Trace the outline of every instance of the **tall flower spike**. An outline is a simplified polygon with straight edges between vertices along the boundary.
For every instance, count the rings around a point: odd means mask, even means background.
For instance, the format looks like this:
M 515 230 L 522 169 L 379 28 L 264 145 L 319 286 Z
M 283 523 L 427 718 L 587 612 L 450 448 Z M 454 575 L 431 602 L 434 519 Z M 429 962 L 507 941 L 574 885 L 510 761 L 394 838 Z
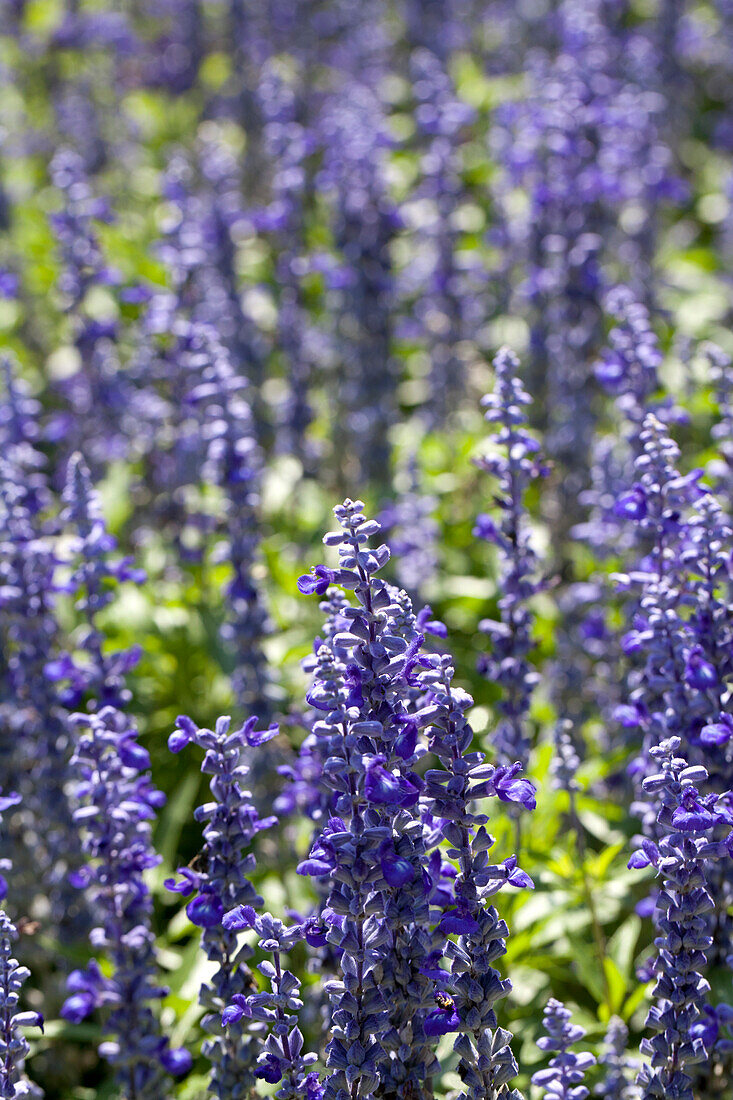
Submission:
M 380 484 L 389 463 L 390 454 L 388 429 L 396 419 L 396 370 L 392 350 L 394 281 L 390 245 L 400 220 L 388 191 L 384 150 L 391 140 L 387 135 L 381 102 L 367 85 L 350 80 L 334 99 L 322 122 L 329 132 L 323 174 L 334 193 L 333 235 L 343 263 L 343 275 L 338 286 L 337 337 L 341 360 L 337 374 L 341 412 L 335 421 L 338 457 L 356 462 L 357 475 Z
M 391 965 L 388 954 L 397 928 L 385 912 L 394 908 L 400 892 L 410 898 L 409 884 L 420 887 L 419 865 L 422 842 L 413 809 L 418 803 L 420 781 L 411 768 L 418 755 L 418 726 L 406 709 L 414 694 L 407 681 L 422 640 L 408 602 L 402 607 L 402 595 L 375 575 L 390 559 L 387 546 L 369 549 L 369 537 L 379 532 L 379 524 L 364 517 L 362 502 L 348 500 L 334 510 L 342 529 L 326 536 L 324 543 L 339 546 L 339 569 L 317 568 L 297 581 L 300 592 L 324 594 L 333 581 L 355 592 L 355 605 L 339 609 L 347 628 L 318 645 L 309 702 L 320 712 L 312 733 L 330 747 L 322 781 L 331 794 L 334 816 L 324 825 L 308 858 L 298 868 L 303 873 L 332 880 L 327 906 L 336 916 L 330 939 L 343 952 L 341 980 L 328 983 L 332 1004 L 332 1037 L 328 1049 L 328 1065 L 333 1069 L 326 1083 L 326 1096 L 335 1099 L 373 1096 L 380 1079 L 399 1070 L 400 1028 L 413 1024 L 417 1033 L 428 1008 L 424 991 L 431 984 L 416 971 L 416 999 L 404 1020 L 397 956 Z M 428 1045 L 421 1045 L 420 1066 L 408 1067 L 420 1080 L 436 1070 Z
M 439 58 L 437 50 L 417 49 L 410 56 L 410 72 L 416 104 L 414 113 L 420 170 L 414 194 L 415 206 L 421 211 L 413 223 L 415 257 L 410 269 L 402 275 L 403 281 L 409 280 L 408 292 L 417 293 L 413 312 L 431 365 L 427 411 L 431 423 L 440 427 L 455 409 L 465 390 L 466 362 L 461 351 L 470 335 L 479 326 L 482 295 L 477 293 L 479 280 L 472 286 L 464 257 L 460 255 L 461 237 L 455 214 L 467 195 L 462 177 L 461 146 L 469 137 L 476 112 L 457 97 L 447 66 Z M 429 23 L 429 8 L 442 9 L 442 4 L 414 4 L 420 12 L 420 23 Z M 444 17 L 440 36 L 445 38 L 454 24 Z
M 350 1096 L 349 1085 L 361 1089 L 366 1072 L 357 1070 L 371 1054 L 377 1096 L 405 1100 L 438 1072 L 434 1049 L 440 1035 L 465 1029 L 457 1004 L 442 987 L 453 978 L 438 965 L 447 934 L 474 930 L 485 942 L 475 969 L 469 958 L 461 1004 L 468 997 L 465 1030 L 476 1038 L 482 1054 L 491 1046 L 491 1068 L 483 1066 L 475 1088 L 491 1085 L 497 1096 L 509 1095 L 503 1086 L 516 1072 L 505 1032 L 485 1033 L 496 1024 L 491 1005 L 506 987 L 493 970 L 486 976 L 486 960 L 494 959 L 502 928 L 495 911 L 484 910 L 480 900 L 508 882 L 521 887 L 530 883 L 511 858 L 499 867 L 489 866 L 486 852 L 493 842 L 484 834 L 473 852 L 468 832 L 460 833 L 467 880 L 459 878 L 456 897 L 450 885 L 455 873 L 436 847 L 444 840 L 456 845 L 452 820 L 467 820 L 466 830 L 487 819 L 468 815 L 466 804 L 472 797 L 497 796 L 509 802 L 533 803 L 533 786 L 516 776 L 520 766 L 483 768 L 478 786 L 472 786 L 463 761 L 454 762 L 451 741 L 443 752 L 425 738 L 443 716 L 437 694 L 442 672 L 433 673 L 432 659 L 421 655 L 422 629 L 439 629 L 424 612 L 415 619 L 406 596 L 375 576 L 389 556 L 386 546 L 371 550 L 367 541 L 380 527 L 365 520 L 361 502 L 348 502 L 335 510 L 343 528 L 324 540 L 340 547 L 340 569 L 321 567 L 298 581 L 301 592 L 323 592 L 332 581 L 354 590 L 357 606 L 334 606 L 334 616 L 347 626 L 318 643 L 308 700 L 320 713 L 312 734 L 328 746 L 322 782 L 331 793 L 333 815 L 298 870 L 318 878 L 330 877 L 332 885 L 324 915 L 332 920 L 331 943 L 342 951 L 342 981 L 328 983 L 334 1003 L 330 1064 L 338 1068 L 326 1082 L 326 1096 Z M 429 747 L 452 768 L 427 772 L 425 789 L 413 766 Z M 372 1014 L 366 1047 L 361 1019 Z M 373 972 L 382 975 L 373 993 Z M 467 917 L 469 891 L 475 905 Z M 482 924 L 472 913 L 487 914 Z M 430 705 L 421 704 L 427 691 Z M 472 1100 L 484 1094 L 471 1091 Z
M 40 1013 L 29 1011 L 18 1011 L 19 996 L 23 985 L 31 973 L 13 957 L 13 944 L 18 938 L 17 929 L 4 912 L 0 909 L 0 1096 L 12 1098 L 22 1096 L 41 1097 L 44 1093 L 29 1081 L 25 1074 L 24 1063 L 30 1048 L 20 1028 L 39 1027 L 43 1030 L 43 1018 Z
M 108 202 L 93 195 L 82 159 L 72 149 L 62 148 L 54 156 L 50 167 L 53 184 L 62 204 L 61 210 L 51 215 L 51 226 L 58 243 L 62 262 L 58 286 L 65 311 L 71 320 L 73 344 L 78 357 L 78 369 L 54 383 L 62 391 L 67 407 L 51 420 L 51 432 L 57 441 L 65 445 L 67 454 L 72 447 L 82 449 L 96 472 L 111 460 L 129 457 L 131 443 L 138 436 L 140 421 L 136 414 L 136 399 L 128 373 L 122 368 L 117 350 L 118 321 L 108 316 L 101 317 L 90 307 L 91 295 L 103 291 L 107 292 L 120 279 L 104 258 L 95 222 L 113 222 Z
M 619 416 L 616 428 L 612 433 L 597 434 L 593 444 L 593 462 L 590 487 L 582 493 L 581 500 L 590 510 L 589 518 L 574 528 L 572 535 L 591 544 L 596 554 L 605 557 L 627 544 L 632 536 L 620 523 L 620 517 L 612 505 L 616 496 L 633 482 L 633 463 L 644 448 L 640 437 L 647 414 L 651 411 L 650 397 L 659 387 L 658 375 L 662 354 L 646 308 L 626 286 L 617 286 L 607 294 L 603 307 L 612 322 L 607 341 L 594 365 L 596 377 L 604 390 L 614 397 Z M 669 401 L 655 403 L 656 411 L 667 418 Z
M 629 287 L 619 286 L 610 291 L 606 298 L 605 309 L 615 323 L 609 334 L 608 341 L 595 365 L 596 378 L 607 391 L 615 396 L 618 407 L 637 435 L 648 409 L 648 399 L 659 386 L 658 372 L 662 359 L 657 337 L 651 325 L 648 308 L 638 302 Z
M 694 1100 L 693 1068 L 707 1060 L 706 1034 L 696 1034 L 693 1027 L 701 1018 L 710 987 L 701 972 L 706 963 L 706 952 L 712 943 L 705 916 L 716 908 L 705 881 L 714 860 L 731 858 L 731 813 L 715 794 L 701 794 L 697 787 L 707 782 L 707 772 L 701 765 L 689 767 L 680 754 L 682 746 L 680 737 L 670 737 L 651 749 L 650 756 L 660 770 L 644 779 L 643 788 L 657 806 L 657 822 L 662 835 L 658 843 L 646 839 L 628 862 L 633 869 L 653 866 L 663 881 L 657 899 L 658 953 L 654 962 L 656 1002 L 651 1008 L 646 1022 L 654 1037 L 642 1040 L 641 1051 L 650 1057 L 652 1064 L 643 1066 L 638 1077 L 644 1100 L 655 1100 L 672 1095 L 680 1100 Z
M 43 1031 L 44 1017 L 38 1012 L 18 1011 L 21 990 L 31 973 L 13 955 L 13 944 L 18 938 L 18 931 L 6 914 L 0 908 L 0 1096 L 10 1099 L 23 1096 L 41 1097 L 43 1092 L 29 1081 L 25 1073 L 24 1063 L 30 1048 L 21 1029 L 27 1027 L 40 1027 Z M 19 796 L 12 793 L 5 796 L 0 795 L 0 822 L 4 812 L 21 801 Z M 0 901 L 4 899 L 7 891 L 5 880 L 0 874 Z M 6 861 L 1 862 L 6 870 Z
M 274 166 L 271 204 L 259 220 L 258 227 L 270 232 L 276 253 L 274 266 L 278 299 L 277 344 L 283 356 L 288 386 L 288 395 L 282 411 L 282 449 L 308 465 L 312 449 L 307 438 L 307 430 L 314 416 L 309 393 L 313 361 L 310 314 L 306 308 L 299 273 L 303 265 L 302 254 L 305 250 L 307 163 L 314 142 L 302 120 L 308 109 L 303 102 L 304 87 L 285 80 L 273 65 L 263 76 L 260 90 L 267 121 L 264 131 L 265 146 Z
M 179 716 L 178 727 L 169 738 L 169 750 L 178 753 L 191 742 L 205 751 L 202 772 L 212 776 L 209 785 L 214 800 L 197 808 L 195 818 L 204 824 L 204 847 L 194 867 L 180 868 L 181 881 L 166 880 L 166 887 L 192 899 L 187 904 L 188 919 L 202 929 L 201 946 L 208 959 L 217 967 L 212 977 L 200 987 L 199 999 L 206 1012 L 202 1025 L 211 1037 L 204 1042 L 203 1053 L 212 1064 L 209 1091 L 221 1100 L 245 1094 L 255 1084 L 256 1043 L 241 1022 L 242 1016 L 231 1015 L 222 1034 L 221 1017 L 226 1007 L 245 995 L 252 985 L 252 974 L 246 963 L 253 951 L 237 942 L 237 929 L 223 921 L 226 912 L 242 906 L 253 913 L 263 903 L 248 877 L 256 865 L 253 854 L 245 853 L 257 832 L 275 824 L 276 818 L 260 819 L 248 793 L 241 785 L 250 769 L 242 762 L 242 751 L 256 748 L 276 735 L 277 727 L 258 732 L 254 716 L 239 729 L 231 731 L 229 717 L 219 717 L 214 730 L 197 727 L 188 716 Z
M 609 1022 L 604 1043 L 604 1053 L 599 1057 L 599 1062 L 604 1068 L 604 1079 L 595 1087 L 594 1094 L 602 1100 L 639 1100 L 640 1093 L 637 1086 L 632 1079 L 638 1069 L 638 1059 L 630 1058 L 627 1052 L 628 1029 L 620 1018 L 612 1017 Z
M 556 723 L 554 734 L 554 755 L 551 767 L 555 787 L 572 794 L 580 789 L 576 776 L 580 761 L 572 739 L 572 723 L 566 720 Z
M 83 623 L 78 636 L 78 648 L 84 651 L 85 658 L 82 662 L 67 652 L 48 663 L 45 671 L 49 679 L 67 685 L 61 690 L 60 701 L 71 711 L 85 701 L 89 707 L 123 707 L 131 696 L 125 685 L 125 675 L 138 661 L 142 651 L 136 644 L 128 650 L 109 653 L 103 650 L 103 635 L 97 624 L 97 614 L 113 601 L 116 584 L 130 581 L 141 584 L 145 577 L 144 572 L 134 566 L 131 558 L 115 558 L 116 539 L 107 531 L 98 496 L 92 484 L 88 469 L 81 455 L 75 453 L 70 460 L 63 496 L 65 509 L 63 517 L 75 536 L 71 574 L 66 588 L 76 595 L 76 609 L 81 612 Z
M 535 804 L 533 784 L 519 777 L 520 763 L 508 767 L 485 764 L 482 753 L 469 751 L 474 734 L 464 714 L 474 700 L 452 684 L 453 671 L 449 656 L 427 658 L 420 681 L 427 694 L 424 715 L 430 722 L 430 748 L 444 768 L 427 771 L 425 794 L 430 813 L 450 845 L 446 854 L 459 864 L 451 903 L 437 927 L 445 934 L 458 934 L 458 941 L 448 940 L 444 952 L 451 961 L 450 973 L 452 996 L 449 1001 L 456 1018 L 445 1030 L 460 1032 L 454 1047 L 460 1058 L 458 1070 L 465 1087 L 458 1100 L 520 1100 L 520 1094 L 509 1084 L 519 1071 L 510 1046 L 511 1034 L 497 1026 L 495 1004 L 511 990 L 511 981 L 502 979 L 494 964 L 505 952 L 506 924 L 487 899 L 507 884 L 532 889 L 532 881 L 517 865 L 517 857 L 510 857 L 499 865 L 490 865 L 487 854 L 494 842 L 486 830 L 487 816 L 473 812 L 474 800 L 492 796 L 533 810 Z M 435 1010 L 446 1018 L 445 1007 Z
M 526 722 L 532 690 L 538 678 L 528 659 L 532 646 L 531 634 L 532 618 L 527 602 L 542 588 L 537 576 L 538 560 L 532 545 L 524 494 L 532 483 L 548 471 L 538 458 L 539 443 L 527 429 L 526 407 L 531 399 L 522 387 L 518 374 L 520 362 L 510 349 L 502 348 L 494 359 L 496 382 L 494 392 L 483 398 L 482 405 L 486 408 L 485 419 L 497 427 L 490 439 L 494 449 L 476 460 L 476 465 L 498 481 L 497 502 L 499 513 L 497 518 L 484 514 L 477 516 L 474 535 L 496 546 L 500 555 L 501 573 L 498 585 L 501 621 L 484 620 L 479 628 L 492 637 L 492 653 L 480 660 L 479 671 L 503 689 L 503 697 L 499 705 L 501 718 L 493 738 L 499 762 L 510 763 L 519 759 L 526 768 L 530 745 Z
M 75 878 L 75 885 L 87 887 L 99 925 L 89 936 L 95 948 L 109 954 L 113 972 L 107 977 L 96 960 L 68 976 L 68 996 L 60 1014 L 71 1023 L 79 1023 L 99 1006 L 111 1009 L 104 1026 L 110 1037 L 100 1045 L 100 1053 L 115 1067 L 118 1083 L 124 1095 L 141 1100 L 152 1100 L 160 1095 L 162 1069 L 175 1074 L 187 1072 L 192 1062 L 186 1051 L 169 1048 L 150 1005 L 165 996 L 165 990 L 157 985 L 157 964 L 153 931 L 151 927 L 152 899 L 144 878 L 146 871 L 160 862 L 152 846 L 151 823 L 165 799 L 146 773 L 150 763 L 148 753 L 137 741 L 137 730 L 120 711 L 107 706 L 94 715 L 76 714 L 71 719 L 79 734 L 71 765 L 75 780 L 72 795 L 76 808 L 73 815 L 81 833 L 82 847 L 90 862 Z
M 620 512 L 630 514 L 646 538 L 648 553 L 634 572 L 621 580 L 623 587 L 640 589 L 632 628 L 622 641 L 629 656 L 643 655 L 644 663 L 627 703 L 616 710 L 623 724 L 643 730 L 642 753 L 631 768 L 638 782 L 655 770 L 654 759 L 661 749 L 651 746 L 677 744 L 674 755 L 684 759 L 678 766 L 702 766 L 711 791 L 726 792 L 733 783 L 726 747 L 730 739 L 725 686 L 730 676 L 730 647 L 731 631 L 728 563 L 731 551 L 731 529 L 717 502 L 699 483 L 701 470 L 682 476 L 675 469 L 679 453 L 655 417 L 647 417 L 641 436 L 645 451 L 636 462 L 639 479 L 633 491 L 618 498 Z M 705 939 L 704 955 L 697 960 L 719 964 L 730 953 L 730 921 L 725 904 L 716 913 L 709 904 L 701 909 L 701 924 L 695 935 L 701 944 Z M 680 1087 L 695 1092 L 704 1087 L 701 1076 L 718 1077 L 727 1054 L 717 1044 L 706 1051 L 704 1066 L 693 1052 Z M 714 860 L 711 855 L 695 872 L 710 898 L 729 897 L 732 865 L 728 859 Z M 641 819 L 648 844 L 663 845 L 669 825 L 654 799 L 646 799 L 635 808 Z M 659 906 L 653 916 L 661 931 L 657 944 L 664 944 L 667 911 Z M 709 1011 L 703 982 L 693 1017 Z M 703 1027 L 695 1037 L 707 1041 L 711 1031 Z M 663 873 L 675 873 L 671 853 Z M 642 852 L 633 857 L 644 865 Z M 666 765 L 674 780 L 672 763 Z
M 290 951 L 296 943 L 305 938 L 314 946 L 325 944 L 326 936 L 319 922 L 298 923 L 287 928 L 282 921 L 268 913 L 259 916 L 251 906 L 243 905 L 227 913 L 224 918 L 224 927 L 232 933 L 254 929 L 258 936 L 260 949 L 272 955 L 273 961 L 265 960 L 257 967 L 270 983 L 270 990 L 248 995 L 238 994 L 224 1012 L 223 1017 L 227 1029 L 244 1017 L 263 1022 L 270 1029 L 257 1062 L 256 1076 L 270 1084 L 280 1084 L 275 1093 L 277 1100 L 321 1100 L 323 1090 L 316 1072 L 309 1069 L 317 1059 L 317 1054 L 303 1054 L 303 1036 L 298 1025 L 298 1012 L 303 1006 L 300 996 L 300 981 L 293 973 L 282 966 L 282 954 Z
M 555 1100 L 584 1100 L 590 1093 L 583 1083 L 586 1069 L 595 1064 L 596 1058 L 589 1052 L 575 1053 L 569 1048 L 585 1036 L 585 1029 L 571 1023 L 571 1013 L 562 1003 L 550 998 L 545 1009 L 543 1024 L 547 1034 L 536 1041 L 541 1050 L 555 1052 L 547 1069 L 536 1072 L 532 1077 L 532 1083 L 542 1088 L 545 1096 Z
M 256 441 L 251 410 L 247 398 L 249 390 L 247 381 L 233 369 L 230 355 L 212 330 L 201 328 L 202 366 L 199 379 L 186 398 L 200 415 L 200 430 L 206 445 L 203 473 L 205 480 L 220 487 L 226 498 L 223 527 L 224 542 L 217 548 L 216 557 L 231 564 L 234 575 L 224 588 L 230 614 L 221 632 L 234 657 L 233 685 L 238 702 L 243 710 L 256 713 L 266 722 L 271 716 L 274 706 L 268 668 L 262 649 L 262 640 L 269 626 L 263 594 L 254 574 L 258 557 L 262 470 L 262 454 Z
M 5 360 L 6 391 L 0 404 L 0 637 L 0 709 L 2 773 L 22 794 L 23 809 L 19 819 L 23 839 L 16 857 L 15 894 L 22 911 L 30 912 L 39 894 L 52 908 L 54 918 L 63 926 L 62 938 L 71 943 L 78 911 L 78 894 L 68 887 L 67 872 L 74 867 L 78 849 L 65 790 L 70 742 L 63 709 L 58 705 L 56 689 L 44 670 L 58 648 L 59 634 L 55 605 L 57 591 L 56 570 L 59 563 L 55 547 L 56 523 L 48 514 L 49 494 L 42 455 L 36 448 L 39 406 Z
M 644 730 L 643 752 L 671 734 L 679 734 L 689 741 L 700 720 L 716 714 L 707 696 L 705 679 L 707 664 L 685 617 L 679 611 L 688 601 L 688 573 L 683 552 L 690 540 L 692 528 L 690 509 L 704 494 L 699 482 L 700 469 L 681 477 L 676 467 L 680 452 L 656 417 L 649 415 L 639 436 L 644 449 L 635 462 L 637 481 L 617 497 L 615 508 L 618 516 L 633 522 L 643 555 L 637 569 L 615 577 L 620 589 L 634 592 L 632 627 L 621 640 L 624 653 L 632 659 L 643 659 L 643 671 L 634 678 L 637 684 L 616 712 L 625 726 Z M 642 759 L 634 764 L 634 772 L 643 775 L 646 766 Z
M 495 155 L 509 166 L 508 186 L 522 186 L 529 202 L 518 218 L 508 217 L 510 267 L 520 258 L 522 313 L 529 304 L 531 321 L 530 350 L 531 391 L 538 401 L 538 415 L 549 421 L 544 448 L 558 467 L 556 529 L 561 540 L 582 517 L 580 500 L 588 481 L 587 467 L 597 410 L 597 392 L 589 366 L 601 341 L 601 304 L 607 260 L 622 261 L 644 287 L 655 236 L 655 213 L 664 199 L 677 197 L 670 170 L 672 155 L 659 138 L 661 98 L 628 78 L 626 34 L 614 36 L 607 5 L 600 0 L 564 0 L 556 5 L 542 33 L 555 37 L 556 49 L 528 51 L 528 98 L 505 105 L 493 130 Z M 631 200 L 640 213 L 639 229 L 630 234 L 619 217 L 622 206 Z

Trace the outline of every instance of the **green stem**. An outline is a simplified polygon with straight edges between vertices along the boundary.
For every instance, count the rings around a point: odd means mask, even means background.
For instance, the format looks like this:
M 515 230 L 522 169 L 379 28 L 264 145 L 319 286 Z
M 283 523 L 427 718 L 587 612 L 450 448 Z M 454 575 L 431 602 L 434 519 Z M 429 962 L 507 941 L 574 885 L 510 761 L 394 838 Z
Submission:
M 588 879 L 586 864 L 586 848 L 584 832 L 579 819 L 574 791 L 569 791 L 570 813 L 574 828 L 585 901 L 590 915 L 595 945 L 602 976 L 605 999 L 609 1012 L 612 1012 L 611 993 L 605 963 L 607 955 L 607 944 L 593 896 L 591 885 Z

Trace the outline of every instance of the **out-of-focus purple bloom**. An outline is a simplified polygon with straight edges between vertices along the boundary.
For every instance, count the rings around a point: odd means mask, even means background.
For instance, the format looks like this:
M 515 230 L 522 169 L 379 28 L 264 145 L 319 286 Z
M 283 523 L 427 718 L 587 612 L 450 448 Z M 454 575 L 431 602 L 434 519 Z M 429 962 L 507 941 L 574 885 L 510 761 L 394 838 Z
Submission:
M 545 1096 L 554 1100 L 584 1100 L 588 1095 L 588 1090 L 582 1083 L 587 1069 L 595 1064 L 596 1058 L 589 1052 L 577 1054 L 569 1048 L 585 1036 L 585 1029 L 571 1023 L 571 1014 L 562 1003 L 550 998 L 545 1009 L 543 1025 L 547 1034 L 536 1041 L 540 1050 L 553 1052 L 549 1067 L 533 1074 L 532 1083 L 543 1089 Z
M 531 695 L 537 676 L 527 659 L 533 644 L 530 635 L 532 618 L 527 603 L 543 586 L 537 576 L 538 561 L 532 545 L 524 497 L 530 485 L 547 472 L 537 455 L 538 443 L 528 429 L 525 408 L 531 402 L 520 381 L 518 360 L 510 349 L 503 347 L 494 359 L 496 382 L 494 391 L 483 399 L 486 420 L 497 427 L 490 439 L 491 450 L 477 460 L 477 465 L 498 482 L 497 518 L 479 514 L 474 535 L 493 543 L 499 548 L 501 565 L 498 606 L 501 614 L 501 622 L 485 621 L 480 627 L 492 637 L 492 652 L 480 661 L 480 672 L 504 690 L 499 706 L 501 717 L 493 737 L 500 763 L 520 760 L 526 767 L 530 744 L 527 734 L 526 721 Z
M 19 279 L 17 275 L 10 271 L 0 269 L 0 298 L 7 299 L 14 299 L 18 297 L 19 289 Z
M 631 1058 L 627 1053 L 628 1029 L 621 1019 L 613 1016 L 609 1021 L 604 1044 L 604 1052 L 599 1059 L 599 1064 L 604 1067 L 602 1081 L 595 1087 L 594 1094 L 602 1100 L 635 1100 L 637 1093 L 633 1081 L 638 1065 L 638 1059 Z
M 326 150 L 319 182 L 323 192 L 333 199 L 333 241 L 350 276 L 333 295 L 337 321 L 336 344 L 338 357 L 337 382 L 338 415 L 334 418 L 336 452 L 345 470 L 355 469 L 362 478 L 379 483 L 390 460 L 389 429 L 397 415 L 397 373 L 392 344 L 393 308 L 395 289 L 390 246 L 400 221 L 387 184 L 385 156 L 389 141 L 382 106 L 375 92 L 368 85 L 350 80 L 334 94 L 320 121 Z
M 171 1050 L 150 1005 L 166 994 L 157 983 L 157 964 L 154 936 L 151 929 L 152 901 L 144 876 L 146 871 L 160 862 L 152 846 L 151 824 L 165 799 L 127 754 L 124 762 L 120 754 L 120 745 L 130 746 L 138 733 L 121 711 L 106 706 L 93 715 L 75 714 L 70 720 L 78 736 L 72 761 L 74 816 L 88 862 L 85 883 L 99 926 L 90 933 L 93 945 L 109 954 L 113 972 L 107 978 L 95 962 L 69 976 L 69 996 L 61 1013 L 72 1022 L 79 1022 L 97 1008 L 108 1007 L 105 1029 L 110 1037 L 101 1044 L 100 1053 L 115 1066 L 116 1076 L 124 1093 L 141 1097 L 159 1096 L 162 1070 L 169 1071 Z M 185 1071 L 188 1067 L 184 1054 L 174 1065 Z
M 134 567 L 130 559 L 115 557 L 116 540 L 107 530 L 98 497 L 83 459 L 78 453 L 70 461 L 63 495 L 65 506 L 63 517 L 73 534 L 71 572 L 66 588 L 76 596 L 76 609 L 81 613 L 83 625 L 79 630 L 77 648 L 85 652 L 84 661 L 67 652 L 47 663 L 46 670 L 50 678 L 64 684 L 59 694 L 60 701 L 69 711 L 84 701 L 91 707 L 100 708 L 107 705 L 121 709 L 129 700 L 130 694 L 125 685 L 125 674 L 138 662 L 141 647 L 135 645 L 126 651 L 108 652 L 103 646 L 103 636 L 97 624 L 97 615 L 113 600 L 117 584 L 129 582 L 141 584 L 145 577 L 144 572 Z

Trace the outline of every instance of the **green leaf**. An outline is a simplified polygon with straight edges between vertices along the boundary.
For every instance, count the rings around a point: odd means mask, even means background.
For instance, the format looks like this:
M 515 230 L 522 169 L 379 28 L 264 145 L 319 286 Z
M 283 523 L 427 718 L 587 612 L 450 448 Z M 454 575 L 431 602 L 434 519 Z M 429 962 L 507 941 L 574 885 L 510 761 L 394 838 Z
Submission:
M 608 1002 L 609 1015 L 618 1014 L 621 1010 L 626 996 L 627 984 L 626 977 L 611 957 L 606 956 L 603 961 L 604 968 L 608 990 L 609 1004 Z

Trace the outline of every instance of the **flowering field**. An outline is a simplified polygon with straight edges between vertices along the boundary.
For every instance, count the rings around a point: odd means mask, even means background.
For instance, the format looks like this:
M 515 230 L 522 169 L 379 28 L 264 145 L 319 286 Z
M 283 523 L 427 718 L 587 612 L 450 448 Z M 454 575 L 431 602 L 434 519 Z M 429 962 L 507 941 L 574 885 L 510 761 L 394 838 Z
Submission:
M 98 1100 L 297 1100 L 732 1100 L 733 1079 L 733 3 L 714 0 L 0 0 L 0 1097 Z

